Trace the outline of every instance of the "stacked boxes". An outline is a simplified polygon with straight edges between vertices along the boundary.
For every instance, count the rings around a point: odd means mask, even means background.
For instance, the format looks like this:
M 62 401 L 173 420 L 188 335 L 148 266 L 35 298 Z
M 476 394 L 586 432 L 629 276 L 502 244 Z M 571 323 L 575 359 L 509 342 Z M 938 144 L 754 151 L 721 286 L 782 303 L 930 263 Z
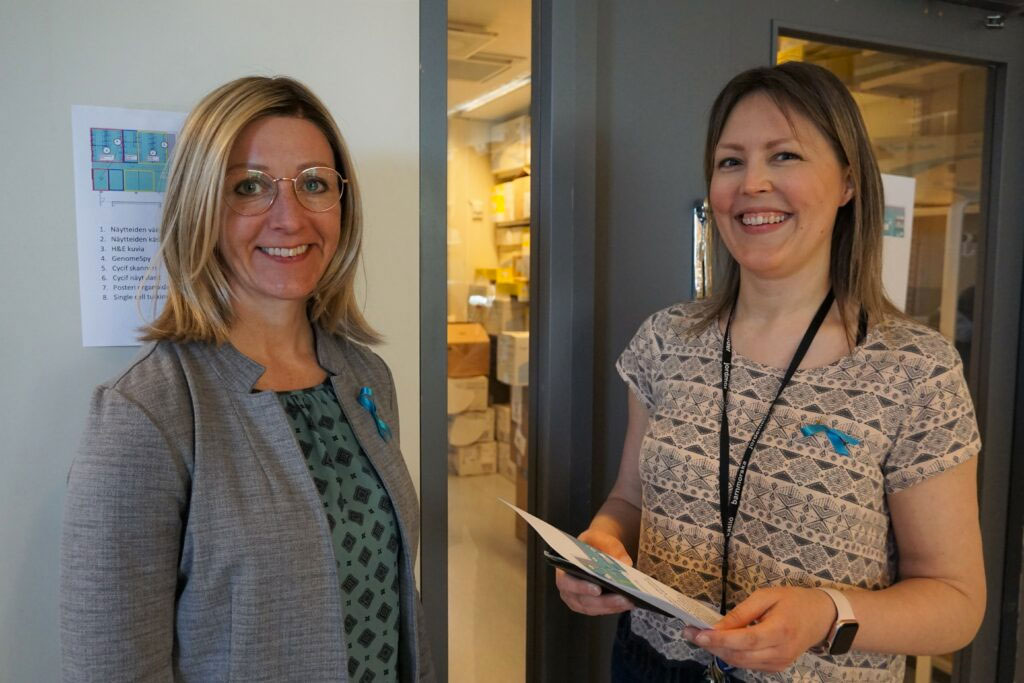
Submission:
M 493 408 L 477 411 L 468 411 L 448 416 L 448 437 L 450 446 L 463 447 L 470 446 L 479 442 L 493 442 L 495 438 L 495 422 Z
M 530 215 L 530 203 L 531 199 L 530 176 L 523 176 L 513 180 L 496 184 L 493 188 L 491 197 L 493 218 L 498 224 L 503 223 L 529 221 Z
M 486 376 L 489 369 L 490 347 L 490 340 L 485 329 L 481 325 L 474 323 L 449 323 L 447 330 L 447 376 L 453 378 L 461 378 L 477 376 Z
M 498 338 L 497 367 L 497 380 L 514 387 L 526 386 L 529 381 L 529 367 L 528 363 L 529 351 L 529 332 L 523 331 L 505 331 Z
M 490 340 L 482 325 L 471 324 L 449 324 L 448 329 L 448 410 L 449 470 L 460 476 L 495 473 L 497 468 L 497 453 L 494 411 L 488 407 L 488 373 L 490 361 Z
M 529 395 L 528 386 L 511 386 L 511 400 L 509 408 L 510 429 L 512 433 L 511 457 L 514 462 L 516 471 L 516 505 L 523 509 L 527 509 L 527 492 L 529 416 Z M 521 540 L 525 541 L 527 536 L 527 524 L 520 516 L 516 514 L 515 530 L 516 536 Z
M 488 409 L 488 376 L 475 376 L 464 378 L 448 378 L 447 382 L 448 398 L 448 415 L 454 415 L 468 411 L 482 411 Z
M 530 118 L 527 114 L 493 125 L 490 130 L 491 171 L 495 174 L 501 175 L 518 172 L 530 165 L 531 143 L 531 132 Z
M 493 408 L 495 415 L 495 430 L 497 445 L 498 472 L 511 482 L 515 482 L 517 471 L 517 466 L 512 453 L 512 435 L 511 408 L 509 404 L 495 404 Z
M 495 426 L 496 440 L 500 443 L 512 444 L 512 429 L 511 408 L 510 404 L 497 404 L 492 407 L 495 412 Z
M 511 388 L 511 398 L 510 411 L 512 454 L 513 459 L 520 472 L 525 473 L 529 467 L 527 461 L 529 426 L 528 422 L 529 410 L 529 401 L 528 386 L 517 386 Z

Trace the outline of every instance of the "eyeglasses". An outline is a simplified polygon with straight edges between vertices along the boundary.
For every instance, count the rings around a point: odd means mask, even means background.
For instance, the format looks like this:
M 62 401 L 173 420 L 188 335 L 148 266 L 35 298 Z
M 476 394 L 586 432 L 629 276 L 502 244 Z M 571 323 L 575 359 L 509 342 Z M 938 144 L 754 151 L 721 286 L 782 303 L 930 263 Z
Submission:
M 348 181 L 335 170 L 328 167 L 312 167 L 302 171 L 294 178 L 275 178 L 262 171 L 251 169 L 243 169 L 228 174 L 225 180 L 224 197 L 226 204 L 235 212 L 244 216 L 254 216 L 264 213 L 272 206 L 278 195 L 278 182 L 287 180 L 292 183 L 297 200 L 306 209 L 313 212 L 325 212 L 337 206 L 343 194 L 344 188 Z

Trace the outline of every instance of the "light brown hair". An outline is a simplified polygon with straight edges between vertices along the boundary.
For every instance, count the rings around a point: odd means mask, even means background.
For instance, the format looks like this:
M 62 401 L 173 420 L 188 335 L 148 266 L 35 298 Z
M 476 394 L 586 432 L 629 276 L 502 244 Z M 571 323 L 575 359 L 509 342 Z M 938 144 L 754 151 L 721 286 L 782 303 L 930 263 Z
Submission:
M 329 331 L 363 343 L 376 343 L 381 338 L 365 319 L 357 303 L 353 286 L 360 259 L 363 225 L 360 189 L 344 138 L 326 107 L 306 86 L 288 77 L 245 77 L 226 83 L 205 96 L 189 114 L 173 151 L 160 229 L 160 243 L 156 261 L 167 271 L 167 300 L 156 320 L 142 328 L 142 340 L 201 341 L 219 343 L 226 341 L 233 315 L 227 267 L 217 248 L 225 207 L 222 196 L 226 165 L 232 146 L 243 129 L 254 120 L 272 115 L 307 119 L 320 129 L 331 147 L 336 170 L 348 180 L 341 201 L 341 228 L 338 248 L 307 304 L 310 321 Z
M 795 112 L 811 121 L 831 145 L 842 168 L 848 169 L 853 192 L 853 198 L 838 209 L 832 235 L 829 276 L 839 311 L 852 345 L 859 312 L 863 311 L 870 323 L 875 324 L 889 316 L 903 316 L 885 295 L 881 278 L 884 202 L 880 172 L 859 108 L 848 90 L 834 74 L 817 65 L 800 62 L 788 62 L 777 66 L 754 68 L 736 75 L 720 92 L 711 109 L 704 155 L 704 171 L 708 194 L 714 169 L 715 151 L 731 112 L 740 101 L 754 93 L 767 95 L 788 118 Z M 726 248 L 718 232 L 714 229 L 714 249 L 720 270 L 716 290 L 691 331 L 697 334 L 722 317 L 734 302 L 739 288 L 740 274 L 738 265 Z

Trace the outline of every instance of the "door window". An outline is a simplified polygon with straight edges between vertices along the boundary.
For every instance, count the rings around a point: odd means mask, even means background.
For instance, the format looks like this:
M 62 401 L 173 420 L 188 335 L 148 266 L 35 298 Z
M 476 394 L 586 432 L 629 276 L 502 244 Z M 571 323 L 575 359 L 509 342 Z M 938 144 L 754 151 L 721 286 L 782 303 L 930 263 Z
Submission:
M 882 174 L 886 194 L 883 278 L 889 298 L 910 316 L 937 330 L 954 343 L 964 362 L 965 375 L 972 366 L 972 342 L 983 260 L 982 173 L 988 79 L 985 67 L 879 50 L 826 43 L 780 35 L 777 62 L 806 61 L 827 68 L 843 80 L 861 109 Z M 908 679 L 919 682 L 949 680 L 952 670 L 952 654 L 938 657 L 908 657 Z

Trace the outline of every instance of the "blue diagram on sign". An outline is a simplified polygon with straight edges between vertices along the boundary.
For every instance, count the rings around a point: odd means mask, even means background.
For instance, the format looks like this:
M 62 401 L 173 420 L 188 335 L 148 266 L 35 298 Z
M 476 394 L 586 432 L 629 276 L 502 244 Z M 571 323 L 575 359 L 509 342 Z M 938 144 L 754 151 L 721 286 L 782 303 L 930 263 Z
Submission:
M 98 128 L 90 128 L 91 143 L 92 187 L 93 191 L 164 192 L 166 188 L 169 155 L 174 146 L 175 135 L 169 132 Z

